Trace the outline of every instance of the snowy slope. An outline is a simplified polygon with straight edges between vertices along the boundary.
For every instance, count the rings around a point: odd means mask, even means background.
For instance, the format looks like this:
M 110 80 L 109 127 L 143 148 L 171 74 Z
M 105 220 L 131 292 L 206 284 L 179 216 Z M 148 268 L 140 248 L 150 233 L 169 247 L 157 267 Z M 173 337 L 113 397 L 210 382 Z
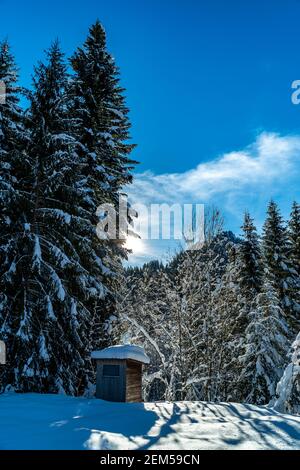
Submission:
M 215 404 L 200 402 L 129 404 L 117 404 L 100 401 L 54 395 L 39 395 L 35 394 L 23 395 L 8 394 L 0 396 L 0 449 L 160 449 L 300 449 L 300 417 L 280 414 L 262 407 L 234 404 Z

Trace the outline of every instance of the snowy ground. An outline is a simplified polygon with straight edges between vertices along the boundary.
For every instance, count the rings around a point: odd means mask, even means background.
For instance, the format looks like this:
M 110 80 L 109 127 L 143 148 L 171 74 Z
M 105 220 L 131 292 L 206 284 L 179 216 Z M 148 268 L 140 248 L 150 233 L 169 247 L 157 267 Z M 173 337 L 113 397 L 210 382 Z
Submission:
M 60 396 L 31 394 L 27 395 L 0 395 L 0 449 L 129 449 L 197 449 L 300 449 L 300 417 L 279 414 L 263 407 L 250 406 L 237 404 L 215 404 L 198 402 L 135 404 L 117 404 L 100 401 Z

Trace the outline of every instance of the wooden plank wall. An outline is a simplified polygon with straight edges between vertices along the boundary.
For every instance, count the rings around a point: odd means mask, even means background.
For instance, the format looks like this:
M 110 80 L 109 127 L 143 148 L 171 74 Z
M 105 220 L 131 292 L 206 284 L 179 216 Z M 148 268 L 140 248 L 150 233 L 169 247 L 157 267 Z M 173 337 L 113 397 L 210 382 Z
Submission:
M 142 402 L 142 364 L 131 360 L 127 360 L 126 363 L 126 402 Z

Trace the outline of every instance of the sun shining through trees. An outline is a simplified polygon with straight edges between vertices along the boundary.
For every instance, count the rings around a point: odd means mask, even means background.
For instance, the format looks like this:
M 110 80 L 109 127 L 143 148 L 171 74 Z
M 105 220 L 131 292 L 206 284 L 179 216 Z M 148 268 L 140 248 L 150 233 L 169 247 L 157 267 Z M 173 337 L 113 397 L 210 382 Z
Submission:
M 125 245 L 127 249 L 132 251 L 133 254 L 139 254 L 144 252 L 145 248 L 143 240 L 135 236 L 128 236 L 126 240 L 126 245 Z

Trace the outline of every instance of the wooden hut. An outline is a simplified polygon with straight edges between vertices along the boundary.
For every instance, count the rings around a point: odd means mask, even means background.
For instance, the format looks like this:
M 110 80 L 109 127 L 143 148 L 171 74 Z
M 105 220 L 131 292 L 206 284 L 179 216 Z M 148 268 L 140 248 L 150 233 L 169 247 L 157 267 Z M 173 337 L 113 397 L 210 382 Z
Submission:
M 93 351 L 91 358 L 96 361 L 97 367 L 96 394 L 97 398 L 109 401 L 118 402 L 139 402 L 143 401 L 142 394 L 142 372 L 144 364 L 149 364 L 150 361 L 142 348 L 134 345 L 119 345 L 106 348 L 100 351 Z

